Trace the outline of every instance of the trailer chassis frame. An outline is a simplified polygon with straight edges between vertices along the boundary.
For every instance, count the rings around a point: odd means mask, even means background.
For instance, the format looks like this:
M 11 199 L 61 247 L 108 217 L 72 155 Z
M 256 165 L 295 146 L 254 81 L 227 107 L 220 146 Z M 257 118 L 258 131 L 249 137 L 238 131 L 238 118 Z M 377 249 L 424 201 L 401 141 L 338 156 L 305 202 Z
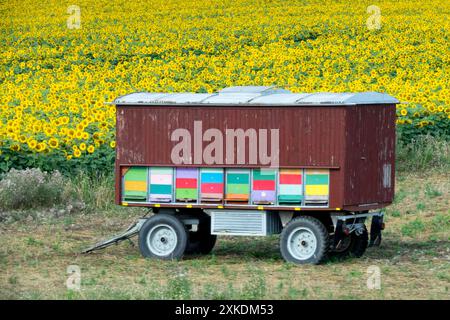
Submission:
M 364 223 L 366 218 L 372 217 L 372 221 L 370 231 L 370 236 L 369 247 L 374 246 L 379 246 L 381 242 L 381 232 L 384 228 L 383 218 L 385 213 L 381 212 L 369 212 L 347 215 L 349 214 L 335 212 L 330 214 L 334 229 L 334 241 L 333 246 L 336 247 L 344 238 L 352 233 L 359 235 L 364 231 Z M 149 212 L 132 224 L 123 232 L 111 238 L 99 242 L 81 251 L 84 254 L 105 248 L 126 240 L 132 241 L 130 239 L 138 234 L 143 224 L 147 221 L 149 213 L 154 210 L 149 210 Z M 195 232 L 197 228 L 198 219 L 182 214 L 179 219 L 186 225 L 190 225 Z M 288 214 L 283 212 L 279 217 L 283 227 L 292 219 L 294 215 L 293 212 Z M 352 224 L 347 224 L 347 221 L 352 221 Z

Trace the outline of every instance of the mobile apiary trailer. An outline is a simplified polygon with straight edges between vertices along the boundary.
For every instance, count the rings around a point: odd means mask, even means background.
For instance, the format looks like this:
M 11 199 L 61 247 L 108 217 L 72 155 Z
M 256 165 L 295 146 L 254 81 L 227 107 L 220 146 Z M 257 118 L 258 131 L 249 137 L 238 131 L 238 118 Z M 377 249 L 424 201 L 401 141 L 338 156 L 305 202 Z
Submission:
M 117 98 L 113 103 L 117 109 L 116 154 L 116 205 L 151 207 L 153 216 L 142 219 L 124 234 L 92 248 L 98 248 L 138 233 L 140 250 L 144 256 L 165 259 L 181 258 L 186 252 L 210 253 L 218 235 L 262 236 L 280 233 L 280 251 L 285 260 L 296 263 L 320 263 L 328 254 L 361 256 L 368 245 L 380 244 L 383 216 L 381 209 L 392 203 L 394 194 L 395 124 L 395 105 L 400 102 L 389 95 L 375 92 L 353 93 L 294 93 L 272 87 L 229 87 L 216 93 L 134 93 Z M 371 218 L 370 240 L 365 224 L 366 218 Z

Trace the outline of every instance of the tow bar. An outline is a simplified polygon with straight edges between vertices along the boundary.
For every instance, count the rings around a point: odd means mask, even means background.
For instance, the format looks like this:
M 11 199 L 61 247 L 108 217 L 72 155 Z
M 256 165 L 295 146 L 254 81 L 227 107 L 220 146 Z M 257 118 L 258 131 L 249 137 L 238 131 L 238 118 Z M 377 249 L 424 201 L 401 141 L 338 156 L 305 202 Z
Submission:
M 109 239 L 101 241 L 92 246 L 81 251 L 81 253 L 85 254 L 97 250 L 103 249 L 112 245 L 131 238 L 132 237 L 138 234 L 142 226 L 147 219 L 145 218 L 141 218 L 136 222 L 132 224 L 123 232 Z

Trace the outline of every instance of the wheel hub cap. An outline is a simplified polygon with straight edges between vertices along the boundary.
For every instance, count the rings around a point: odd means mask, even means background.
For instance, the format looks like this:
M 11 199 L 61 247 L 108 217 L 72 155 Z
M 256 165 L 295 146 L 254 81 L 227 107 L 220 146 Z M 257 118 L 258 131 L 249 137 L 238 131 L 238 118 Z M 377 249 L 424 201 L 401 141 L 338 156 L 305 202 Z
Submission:
M 312 231 L 309 228 L 301 227 L 294 230 L 290 235 L 288 239 L 288 250 L 291 255 L 295 258 L 299 260 L 307 260 L 315 254 L 317 247 L 317 241 L 316 237 Z
M 158 225 L 153 227 L 148 234 L 147 239 L 147 245 L 150 251 L 154 254 L 160 256 L 166 256 L 170 254 L 175 250 L 178 240 L 175 230 L 171 226 L 167 225 Z

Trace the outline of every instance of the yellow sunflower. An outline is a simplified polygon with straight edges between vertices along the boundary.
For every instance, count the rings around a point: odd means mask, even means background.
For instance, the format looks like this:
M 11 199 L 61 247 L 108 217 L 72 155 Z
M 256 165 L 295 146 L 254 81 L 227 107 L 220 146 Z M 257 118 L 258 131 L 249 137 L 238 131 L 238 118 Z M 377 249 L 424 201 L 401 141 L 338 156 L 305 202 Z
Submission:
M 20 149 L 21 149 L 19 144 L 14 144 L 10 146 L 10 149 L 13 151 L 20 151 Z
M 50 140 L 49 138 L 48 146 L 49 144 L 50 148 L 54 149 L 58 147 L 59 145 L 59 143 L 57 139 L 53 138 L 51 138 Z
M 37 145 L 37 141 L 33 139 L 29 141 L 28 144 L 29 148 L 31 149 L 35 149 Z
M 81 155 L 81 151 L 78 149 L 74 151 L 73 154 L 74 157 L 79 158 Z

